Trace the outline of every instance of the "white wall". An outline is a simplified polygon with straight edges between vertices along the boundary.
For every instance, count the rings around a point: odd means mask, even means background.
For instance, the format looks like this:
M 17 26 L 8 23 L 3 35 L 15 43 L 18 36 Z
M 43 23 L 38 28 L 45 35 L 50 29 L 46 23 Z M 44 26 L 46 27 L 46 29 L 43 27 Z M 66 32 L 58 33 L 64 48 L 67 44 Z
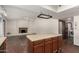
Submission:
M 0 19 L 0 36 L 4 36 L 4 26 L 3 28 L 4 24 L 3 26 L 3 20 L 1 16 Z
M 7 32 L 9 32 L 13 34 L 18 34 L 19 30 L 19 27 L 27 27 L 28 28 L 28 32 L 31 33 L 54 33 L 58 34 L 58 20 L 56 19 L 35 19 L 34 21 L 30 20 L 29 23 L 27 19 L 25 20 L 8 20 Z
M 74 44 L 79 46 L 79 16 L 74 16 Z
M 7 33 L 10 32 L 8 33 L 14 34 L 18 34 L 19 32 L 19 27 L 27 27 L 27 20 L 8 20 L 7 23 Z
M 58 34 L 58 20 L 56 19 L 36 19 L 34 23 L 33 22 L 29 29 L 31 31 L 29 32 L 42 33 L 54 33 Z

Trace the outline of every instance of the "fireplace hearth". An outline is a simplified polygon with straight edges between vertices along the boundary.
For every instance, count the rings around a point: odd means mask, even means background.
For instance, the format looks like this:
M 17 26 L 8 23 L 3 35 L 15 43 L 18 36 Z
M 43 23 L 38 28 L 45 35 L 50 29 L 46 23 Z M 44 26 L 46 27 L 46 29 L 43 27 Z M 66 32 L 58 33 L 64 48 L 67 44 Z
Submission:
M 28 28 L 19 28 L 19 33 L 27 33 Z

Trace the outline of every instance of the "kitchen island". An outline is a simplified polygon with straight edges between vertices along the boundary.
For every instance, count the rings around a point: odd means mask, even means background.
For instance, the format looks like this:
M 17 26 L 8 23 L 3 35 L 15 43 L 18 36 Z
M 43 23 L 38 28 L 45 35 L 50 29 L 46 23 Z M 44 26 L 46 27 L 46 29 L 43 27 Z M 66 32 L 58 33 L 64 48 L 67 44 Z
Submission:
M 5 37 L 0 37 L 0 52 L 5 52 L 6 46 L 6 42 L 5 42 L 7 38 Z
M 52 53 L 61 52 L 62 50 L 62 44 L 63 40 L 62 39 L 62 35 L 60 34 L 38 34 L 34 35 L 27 35 L 27 38 L 29 41 L 28 51 L 32 53 Z

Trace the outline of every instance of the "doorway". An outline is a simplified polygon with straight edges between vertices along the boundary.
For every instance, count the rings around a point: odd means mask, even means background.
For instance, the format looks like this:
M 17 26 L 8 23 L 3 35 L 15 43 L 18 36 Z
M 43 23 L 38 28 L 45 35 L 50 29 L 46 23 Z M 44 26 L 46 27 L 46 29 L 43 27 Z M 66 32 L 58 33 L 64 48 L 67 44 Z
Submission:
M 63 38 L 64 39 L 68 39 L 68 29 L 64 20 L 59 20 L 59 34 L 62 34 Z
M 73 19 L 71 17 L 70 19 L 68 18 L 65 20 L 59 20 L 59 34 L 62 34 L 63 39 L 67 42 L 69 42 L 73 44 Z

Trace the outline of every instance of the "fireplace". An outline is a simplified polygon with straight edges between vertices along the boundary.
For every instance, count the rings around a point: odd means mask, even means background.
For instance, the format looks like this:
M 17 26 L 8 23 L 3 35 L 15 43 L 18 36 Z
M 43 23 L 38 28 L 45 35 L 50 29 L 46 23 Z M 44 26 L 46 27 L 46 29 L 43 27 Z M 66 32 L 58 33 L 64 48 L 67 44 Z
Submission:
M 28 28 L 19 28 L 19 33 L 27 33 Z

